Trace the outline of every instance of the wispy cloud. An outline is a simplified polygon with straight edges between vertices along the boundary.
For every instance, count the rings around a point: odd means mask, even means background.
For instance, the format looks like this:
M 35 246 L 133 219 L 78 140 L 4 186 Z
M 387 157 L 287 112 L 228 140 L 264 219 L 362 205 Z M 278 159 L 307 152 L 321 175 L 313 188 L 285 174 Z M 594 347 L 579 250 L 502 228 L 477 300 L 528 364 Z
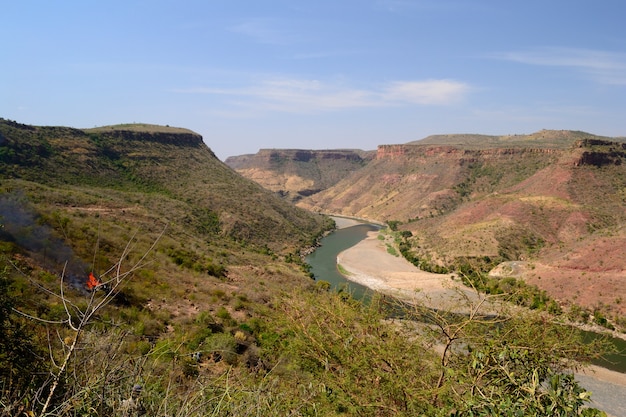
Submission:
M 255 107 L 266 110 L 288 112 L 314 112 L 345 108 L 366 107 L 375 105 L 367 91 L 344 88 L 332 88 L 316 80 L 278 79 L 264 81 L 256 85 L 237 88 L 199 88 L 183 90 L 177 92 L 188 93 L 218 95 L 231 97 L 231 104 L 248 107 Z
M 409 81 L 397 81 L 390 84 L 384 89 L 383 98 L 389 102 L 402 102 L 427 105 L 435 104 L 440 105 L 450 104 L 460 100 L 466 95 L 470 88 L 467 84 L 452 80 L 441 79 L 443 80 Z
M 230 31 L 251 38 L 254 42 L 262 44 L 281 45 L 286 45 L 293 44 L 302 40 L 300 34 L 292 29 L 283 21 L 275 19 L 256 18 L 243 21 L 229 28 Z
M 314 80 L 304 80 L 288 78 L 267 80 L 252 86 L 237 88 L 196 88 L 174 90 L 179 93 L 196 94 L 221 95 L 231 97 L 230 103 L 243 107 L 255 107 L 260 110 L 301 113 L 313 113 L 346 109 L 416 105 L 446 105 L 455 103 L 464 98 L 471 89 L 469 85 L 458 81 L 450 80 L 396 81 L 385 84 L 378 88 L 362 89 Z
M 484 10 L 486 6 L 477 2 L 471 2 L 459 0 L 421 0 L 417 1 L 413 0 L 377 0 L 373 3 L 375 8 L 381 10 L 394 13 L 401 13 L 417 11 L 420 12 L 445 12 L 462 13 L 468 10 Z
M 530 65 L 546 66 L 570 68 L 578 70 L 582 72 L 598 82 L 611 85 L 626 85 L 626 54 L 597 50 L 569 48 L 541 48 L 528 51 L 522 51 L 512 52 L 496 55 L 497 59 L 498 58 Z

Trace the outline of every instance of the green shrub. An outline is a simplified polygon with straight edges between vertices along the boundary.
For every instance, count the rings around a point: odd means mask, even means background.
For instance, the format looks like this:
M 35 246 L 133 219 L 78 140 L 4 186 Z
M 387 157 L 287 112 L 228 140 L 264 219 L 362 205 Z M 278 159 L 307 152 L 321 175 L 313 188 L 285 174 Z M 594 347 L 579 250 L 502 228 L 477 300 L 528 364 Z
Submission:
M 220 306 L 216 313 L 216 317 L 221 320 L 225 327 L 226 326 L 231 326 L 236 324 L 230 313 L 224 306 Z
M 219 333 L 209 336 L 204 342 L 203 347 L 203 351 L 212 356 L 213 360 L 218 361 L 223 360 L 230 365 L 236 364 L 237 360 L 237 355 L 236 351 L 237 347 L 237 342 L 233 335 L 226 333 Z
M 24 406 L 24 401 L 28 399 L 31 390 L 44 386 L 44 382 L 48 376 L 45 360 L 48 356 L 43 350 L 36 337 L 31 323 L 16 315 L 13 309 L 20 303 L 19 299 L 11 294 L 10 288 L 12 282 L 8 277 L 7 270 L 0 270 L 0 378 L 2 382 L 0 389 L 2 408 L 1 415 L 17 415 L 20 408 Z

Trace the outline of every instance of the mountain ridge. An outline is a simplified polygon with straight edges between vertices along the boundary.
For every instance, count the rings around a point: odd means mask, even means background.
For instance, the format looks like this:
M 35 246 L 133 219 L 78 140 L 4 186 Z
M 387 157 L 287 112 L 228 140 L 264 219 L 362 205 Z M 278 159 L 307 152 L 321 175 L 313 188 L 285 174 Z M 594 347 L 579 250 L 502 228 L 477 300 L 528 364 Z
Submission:
M 563 130 L 549 130 L 545 129 L 529 134 L 490 135 L 470 134 L 448 134 L 432 135 L 416 141 L 408 142 L 407 145 L 431 145 L 435 144 L 456 146 L 468 148 L 493 147 L 531 147 L 535 144 L 539 143 L 542 148 L 557 148 L 564 149 L 569 147 L 575 142 L 582 139 L 593 139 L 615 141 L 626 141 L 625 137 L 610 137 L 597 135 L 581 131 Z

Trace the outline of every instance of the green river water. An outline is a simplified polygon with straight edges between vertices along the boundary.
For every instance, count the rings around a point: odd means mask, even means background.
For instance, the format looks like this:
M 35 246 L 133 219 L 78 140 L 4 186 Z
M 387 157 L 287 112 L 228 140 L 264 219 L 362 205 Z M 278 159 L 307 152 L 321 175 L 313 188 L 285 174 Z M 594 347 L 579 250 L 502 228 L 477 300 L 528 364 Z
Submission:
M 344 289 L 350 292 L 354 298 L 364 300 L 373 291 L 361 285 L 348 280 L 338 272 L 336 261 L 337 255 L 341 252 L 355 245 L 366 237 L 368 232 L 380 229 L 380 226 L 367 223 L 357 225 L 337 230 L 322 239 L 321 244 L 314 252 L 307 256 L 306 261 L 311 267 L 311 271 L 314 275 L 316 280 L 323 280 L 329 282 L 334 290 Z M 602 360 L 595 362 L 596 365 L 615 371 L 626 373 L 626 340 L 610 337 L 610 341 L 617 349 L 619 353 L 608 355 Z M 601 336 L 592 332 L 584 332 L 585 338 L 589 339 Z

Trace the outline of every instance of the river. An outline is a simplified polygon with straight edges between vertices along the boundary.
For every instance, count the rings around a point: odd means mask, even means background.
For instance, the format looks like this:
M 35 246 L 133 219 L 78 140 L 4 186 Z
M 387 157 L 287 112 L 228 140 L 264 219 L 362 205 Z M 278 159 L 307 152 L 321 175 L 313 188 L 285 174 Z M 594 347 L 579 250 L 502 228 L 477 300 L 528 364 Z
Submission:
M 364 286 L 348 280 L 338 272 L 336 259 L 339 253 L 355 245 L 366 237 L 368 232 L 372 231 L 379 230 L 380 226 L 368 223 L 360 223 L 353 226 L 338 229 L 325 237 L 320 241 L 321 245 L 313 252 L 307 256 L 306 261 L 311 267 L 311 271 L 318 280 L 323 280 L 329 282 L 333 290 L 348 289 L 354 298 L 361 299 L 372 291 Z
M 306 258 L 306 262 L 311 266 L 311 271 L 317 280 L 323 280 L 329 282 L 333 290 L 348 290 L 355 299 L 367 299 L 372 290 L 355 282 L 347 280 L 337 269 L 337 257 L 339 253 L 354 246 L 365 238 L 369 232 L 381 229 L 379 225 L 351 220 L 347 223 L 343 223 L 345 227 L 341 227 L 322 239 L 319 247 Z M 619 338 L 609 337 L 610 342 L 617 348 L 617 353 L 608 355 L 603 359 L 594 362 L 594 364 L 613 371 L 626 373 L 626 341 Z M 594 332 L 584 332 L 586 338 L 599 337 Z M 336 218 L 336 221 L 346 222 L 346 219 Z

